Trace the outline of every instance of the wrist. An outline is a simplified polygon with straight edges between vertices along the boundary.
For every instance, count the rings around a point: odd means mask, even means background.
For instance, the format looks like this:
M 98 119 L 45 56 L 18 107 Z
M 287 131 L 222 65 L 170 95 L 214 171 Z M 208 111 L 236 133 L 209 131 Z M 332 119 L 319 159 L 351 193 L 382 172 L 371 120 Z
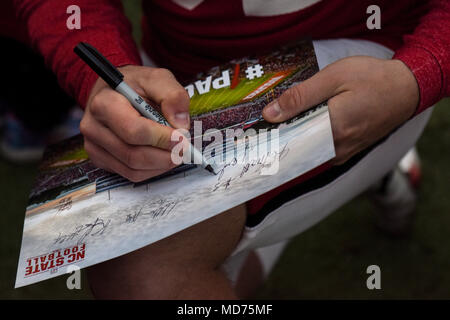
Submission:
M 430 51 L 420 46 L 406 45 L 395 52 L 394 58 L 402 61 L 414 75 L 418 84 L 420 94 L 419 105 L 416 111 L 416 114 L 421 112 L 427 108 L 433 105 L 442 98 L 443 90 L 442 91 L 443 82 L 441 66 L 438 59 Z
M 418 83 L 414 74 L 404 62 L 398 59 L 391 59 L 388 68 L 391 68 L 393 76 L 394 76 L 399 84 L 400 91 L 398 92 L 403 96 L 401 97 L 404 102 L 405 109 L 405 113 L 408 119 L 415 115 L 419 105 L 420 101 L 420 92 Z

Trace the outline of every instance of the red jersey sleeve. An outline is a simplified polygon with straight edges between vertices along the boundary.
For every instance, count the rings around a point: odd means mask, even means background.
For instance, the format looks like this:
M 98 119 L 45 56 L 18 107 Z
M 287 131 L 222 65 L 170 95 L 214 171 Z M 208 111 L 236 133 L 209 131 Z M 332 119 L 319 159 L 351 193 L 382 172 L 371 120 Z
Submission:
M 98 77 L 73 51 L 74 47 L 81 41 L 90 43 L 101 52 L 116 66 L 141 63 L 138 51 L 131 32 L 131 26 L 123 12 L 121 0 L 15 0 L 14 4 L 16 13 L 19 20 L 26 25 L 31 46 L 45 58 L 46 63 L 56 75 L 62 88 L 76 99 L 84 109 L 91 89 Z M 73 12 L 66 13 L 70 5 L 76 5 L 80 8 L 81 28 L 70 30 L 67 26 L 67 21 Z
M 420 101 L 416 113 L 419 113 L 437 102 L 444 97 L 450 96 L 450 1 L 446 0 L 431 0 L 429 12 L 422 17 L 420 23 L 412 34 L 404 36 L 404 44 L 400 49 L 395 52 L 394 59 L 398 59 L 404 62 L 414 74 L 418 83 L 420 94 Z

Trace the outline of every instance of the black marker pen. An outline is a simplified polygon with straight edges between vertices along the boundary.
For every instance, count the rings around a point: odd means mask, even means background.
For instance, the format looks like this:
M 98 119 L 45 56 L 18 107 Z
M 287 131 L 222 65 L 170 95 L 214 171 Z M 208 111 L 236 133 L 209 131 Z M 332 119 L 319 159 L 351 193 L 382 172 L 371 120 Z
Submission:
M 93 47 L 90 44 L 81 42 L 74 48 L 74 52 L 96 72 L 110 87 L 126 97 L 135 109 L 143 116 L 154 121 L 167 126 L 170 126 L 167 120 L 158 112 L 152 107 L 127 84 L 123 81 L 124 75 L 116 68 L 101 54 Z M 191 153 L 193 157 L 194 163 L 201 163 L 201 166 L 210 172 L 216 174 L 213 167 L 203 156 L 200 151 L 190 144 L 189 143 Z

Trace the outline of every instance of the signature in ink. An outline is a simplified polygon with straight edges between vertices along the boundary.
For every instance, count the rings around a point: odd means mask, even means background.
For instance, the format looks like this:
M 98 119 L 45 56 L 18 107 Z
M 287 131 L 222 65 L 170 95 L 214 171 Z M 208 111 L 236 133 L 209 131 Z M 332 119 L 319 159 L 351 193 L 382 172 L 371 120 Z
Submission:
M 275 152 L 269 152 L 256 159 L 245 164 L 239 174 L 235 176 L 222 180 L 224 173 L 226 168 L 236 166 L 238 162 L 235 157 L 231 162 L 226 164 L 218 173 L 218 182 L 213 186 L 212 192 L 216 191 L 220 189 L 228 189 L 233 181 L 240 179 L 248 173 L 250 169 L 254 167 L 258 170 L 260 170 L 265 167 L 269 167 L 276 161 L 280 161 L 285 158 L 289 151 L 287 144 L 279 151 Z M 271 155 L 274 159 L 270 160 Z
M 139 208 L 135 213 L 131 214 L 127 214 L 125 218 L 125 223 L 133 223 L 137 221 L 138 217 L 147 215 L 154 219 L 166 216 L 171 213 L 178 203 L 184 201 L 181 199 L 172 200 L 164 199 L 159 199 L 153 202 L 146 204 Z
M 55 238 L 53 245 L 60 244 L 70 241 L 76 240 L 76 244 L 79 245 L 83 243 L 87 236 L 99 236 L 103 234 L 109 225 L 111 220 L 106 221 L 102 219 L 97 217 L 95 221 L 91 223 L 80 225 L 75 227 L 73 232 L 66 234 L 59 233 L 58 237 Z
M 141 213 L 142 212 L 142 208 L 139 208 L 141 209 L 133 214 L 127 214 L 126 219 L 125 217 L 125 222 L 128 223 L 134 223 L 137 219 Z

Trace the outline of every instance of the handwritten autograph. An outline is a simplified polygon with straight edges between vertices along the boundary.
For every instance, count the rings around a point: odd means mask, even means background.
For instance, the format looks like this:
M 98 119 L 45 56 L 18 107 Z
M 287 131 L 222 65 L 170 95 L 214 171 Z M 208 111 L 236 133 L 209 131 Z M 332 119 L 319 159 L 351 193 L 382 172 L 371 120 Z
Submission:
M 133 223 L 137 221 L 138 217 L 146 215 L 150 216 L 154 219 L 160 217 L 166 216 L 172 212 L 176 205 L 185 200 L 183 199 L 170 200 L 166 199 L 159 199 L 154 201 L 139 208 L 135 213 L 131 214 L 127 214 L 125 218 L 125 223 Z M 147 210 L 146 207 L 151 207 Z
M 216 191 L 220 189 L 228 189 L 232 182 L 242 178 L 246 174 L 249 172 L 250 168 L 254 167 L 260 170 L 265 167 L 269 167 L 276 161 L 280 161 L 288 154 L 289 150 L 286 143 L 280 151 L 274 152 L 269 152 L 258 158 L 245 164 L 239 174 L 223 180 L 224 173 L 227 168 L 236 166 L 238 164 L 238 160 L 235 156 L 230 162 L 225 164 L 217 173 L 218 177 L 217 180 L 219 181 L 213 186 L 212 192 Z
M 76 226 L 74 231 L 70 233 L 66 234 L 59 233 L 59 234 L 54 240 L 53 245 L 60 244 L 70 241 L 76 240 L 76 244 L 79 245 L 83 243 L 87 236 L 99 236 L 103 234 L 107 228 L 110 223 L 110 219 L 106 221 L 102 219 L 97 217 L 94 222 L 82 225 Z

